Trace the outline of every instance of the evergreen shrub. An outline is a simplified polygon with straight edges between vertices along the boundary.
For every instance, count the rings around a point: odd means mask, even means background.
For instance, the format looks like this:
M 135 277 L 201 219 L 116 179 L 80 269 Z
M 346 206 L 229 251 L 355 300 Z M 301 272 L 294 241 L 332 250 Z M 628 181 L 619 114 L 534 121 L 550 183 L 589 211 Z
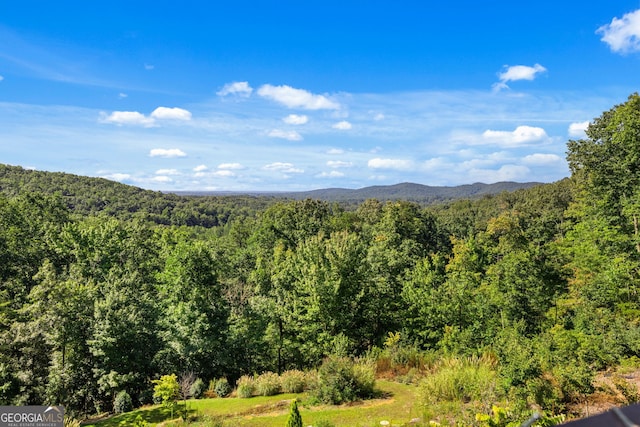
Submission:
M 113 407 L 116 414 L 124 413 L 133 410 L 133 406 L 131 397 L 125 390 L 121 390 L 115 397 Z

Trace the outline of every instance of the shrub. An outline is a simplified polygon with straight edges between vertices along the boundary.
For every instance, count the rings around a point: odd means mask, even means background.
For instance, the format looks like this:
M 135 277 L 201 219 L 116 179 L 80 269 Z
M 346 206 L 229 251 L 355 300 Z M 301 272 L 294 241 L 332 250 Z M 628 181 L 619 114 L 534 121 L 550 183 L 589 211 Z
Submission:
M 304 372 L 297 370 L 290 370 L 284 372 L 280 377 L 281 386 L 284 393 L 300 393 L 305 390 L 306 384 L 306 377 Z
M 290 405 L 289 415 L 287 420 L 286 427 L 303 427 L 302 419 L 297 406 L 297 402 L 294 398 Z
M 497 374 L 491 361 L 475 358 L 452 358 L 442 362 L 434 373 L 424 378 L 420 384 L 420 392 L 422 403 L 428 405 L 443 402 L 459 401 L 464 402 L 472 401 L 491 402 L 496 400 L 496 388 Z
M 114 412 L 117 414 L 128 412 L 132 410 L 133 406 L 131 397 L 125 390 L 121 390 L 116 396 L 114 400 Z
M 223 377 L 223 378 L 218 379 L 215 384 L 214 389 L 217 396 L 223 398 L 229 395 L 231 391 L 231 387 L 229 384 L 227 379 Z
M 198 399 L 200 399 L 203 395 L 205 391 L 205 385 L 204 381 L 200 378 L 197 378 L 191 386 L 190 389 L 190 394 L 193 398 Z
M 238 380 L 236 385 L 237 389 L 237 393 L 238 397 L 243 398 L 248 398 L 252 397 L 255 390 L 255 382 L 253 378 L 245 375 Z
M 79 427 L 81 426 L 80 421 L 79 421 L 76 419 L 71 417 L 67 417 L 65 414 L 63 421 L 63 426 L 66 427 Z
M 263 396 L 270 396 L 275 395 L 281 392 L 281 388 L 280 379 L 278 375 L 272 372 L 265 372 L 256 378 L 255 382 L 255 386 L 257 394 Z
M 335 427 L 335 424 L 328 420 L 322 419 L 323 420 L 319 420 L 315 425 L 315 427 Z
M 312 395 L 322 402 L 332 404 L 339 404 L 352 401 L 361 398 L 367 398 L 372 396 L 375 383 L 375 366 L 374 362 L 363 362 L 356 364 L 350 358 L 336 357 L 328 357 L 323 363 L 318 372 L 318 380 L 316 385 L 312 391 Z

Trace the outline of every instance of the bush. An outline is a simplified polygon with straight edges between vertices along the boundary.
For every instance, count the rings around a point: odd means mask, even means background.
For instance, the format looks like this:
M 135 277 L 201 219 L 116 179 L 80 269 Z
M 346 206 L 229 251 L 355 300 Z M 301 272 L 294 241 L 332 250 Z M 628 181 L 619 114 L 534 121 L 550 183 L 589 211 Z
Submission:
M 128 412 L 133 410 L 133 406 L 131 397 L 125 390 L 121 390 L 116 396 L 114 400 L 114 412 L 117 414 Z
M 287 393 L 300 393 L 305 390 L 306 384 L 306 377 L 304 372 L 297 370 L 290 370 L 284 372 L 280 377 L 282 392 Z
M 297 402 L 294 398 L 290 405 L 290 410 L 286 425 L 286 427 L 303 427 L 302 419 L 297 406 Z
M 255 383 L 255 388 L 258 395 L 265 396 L 270 396 L 275 395 L 281 393 L 281 388 L 280 379 L 278 375 L 272 372 L 265 372 L 256 378 Z
M 191 396 L 196 399 L 200 399 L 203 395 L 205 391 L 205 385 L 204 381 L 200 378 L 197 378 L 191 386 L 189 391 Z
M 335 427 L 335 424 L 328 420 L 322 419 L 323 420 L 319 420 L 315 425 L 315 427 Z
M 241 398 L 248 398 L 252 397 L 255 391 L 255 383 L 253 378 L 245 375 L 238 380 L 236 385 L 237 389 L 237 396 Z
M 480 358 L 454 358 L 444 360 L 433 374 L 426 377 L 420 382 L 420 392 L 422 403 L 428 405 L 443 402 L 461 402 L 478 401 L 487 403 L 497 400 L 496 384 L 497 380 L 497 374 L 491 361 Z
M 227 396 L 231 393 L 231 387 L 229 384 L 227 379 L 223 377 L 223 378 L 218 379 L 215 384 L 214 389 L 217 396 L 223 398 Z
M 339 404 L 356 400 L 360 398 L 367 398 L 372 396 L 375 383 L 375 364 L 372 362 L 355 364 L 352 359 L 341 357 L 328 357 L 323 363 L 318 372 L 318 380 L 316 385 L 312 391 L 312 395 L 323 403 L 334 404 Z

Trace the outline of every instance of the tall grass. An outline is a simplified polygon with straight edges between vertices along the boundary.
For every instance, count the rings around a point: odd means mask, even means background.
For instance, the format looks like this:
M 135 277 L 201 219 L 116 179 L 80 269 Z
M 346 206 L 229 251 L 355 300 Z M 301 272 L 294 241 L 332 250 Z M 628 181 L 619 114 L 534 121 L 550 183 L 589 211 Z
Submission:
M 419 395 L 421 403 L 425 405 L 432 405 L 447 402 L 460 402 L 464 403 L 472 401 L 487 404 L 497 401 L 498 397 L 496 362 L 494 358 L 485 356 L 481 357 L 457 357 L 442 359 L 434 366 L 432 372 L 421 381 L 419 387 Z

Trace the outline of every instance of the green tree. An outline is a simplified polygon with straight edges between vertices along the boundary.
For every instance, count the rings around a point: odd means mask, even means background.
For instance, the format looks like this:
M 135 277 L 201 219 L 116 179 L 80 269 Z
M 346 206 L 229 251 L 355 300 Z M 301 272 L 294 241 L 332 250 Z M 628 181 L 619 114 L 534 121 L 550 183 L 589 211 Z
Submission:
M 293 399 L 290 406 L 289 414 L 287 420 L 286 427 L 302 427 L 303 425 L 302 418 L 299 411 L 297 404 L 297 400 Z
M 171 411 L 171 418 L 173 418 L 174 412 L 177 406 L 177 402 L 180 396 L 180 386 L 178 382 L 177 377 L 174 373 L 170 375 L 163 375 L 159 379 L 151 381 L 154 384 L 153 393 L 154 398 L 161 401 L 163 406 Z

